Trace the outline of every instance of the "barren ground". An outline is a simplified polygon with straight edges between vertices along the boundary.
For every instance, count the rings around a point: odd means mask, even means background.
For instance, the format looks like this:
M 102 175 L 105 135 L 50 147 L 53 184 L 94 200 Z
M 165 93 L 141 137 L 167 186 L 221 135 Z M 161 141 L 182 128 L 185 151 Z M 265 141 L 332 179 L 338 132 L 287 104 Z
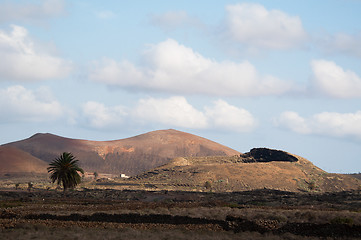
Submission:
M 17 190 L 8 188 L 0 190 L 0 239 L 144 239 L 279 239 L 356 239 L 361 238 L 361 191 L 353 191 L 321 194 L 313 193 L 296 193 L 266 189 L 249 191 L 224 193 L 206 192 L 166 191 L 125 190 L 103 189 L 90 189 L 84 188 L 64 193 L 56 190 L 33 189 L 29 191 L 23 189 Z

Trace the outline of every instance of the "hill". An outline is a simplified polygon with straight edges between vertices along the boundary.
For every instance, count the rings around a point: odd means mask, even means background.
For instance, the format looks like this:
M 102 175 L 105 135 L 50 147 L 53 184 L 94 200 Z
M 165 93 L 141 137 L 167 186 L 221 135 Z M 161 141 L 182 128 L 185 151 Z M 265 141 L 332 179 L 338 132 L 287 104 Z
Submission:
M 46 168 L 49 167 L 47 163 L 33 156 L 28 153 L 14 147 L 6 146 L 0 146 L 0 173 L 45 173 L 47 172 Z
M 171 129 L 150 132 L 129 138 L 111 141 L 94 141 L 66 138 L 47 133 L 38 133 L 27 139 L 6 144 L 3 146 L 11 146 L 22 150 L 48 163 L 58 156 L 63 152 L 72 152 L 79 160 L 81 165 L 85 171 L 92 172 L 116 174 L 136 175 L 167 163 L 172 159 L 178 157 L 188 157 L 217 156 L 221 155 L 226 156 L 239 155 L 239 152 L 210 140 L 191 134 Z
M 249 153 L 233 156 L 201 157 L 176 158 L 169 163 L 132 178 L 132 179 L 155 186 L 158 184 L 163 187 L 165 185 L 179 187 L 184 187 L 190 189 L 205 189 L 217 191 L 239 191 L 265 188 L 290 191 L 311 191 L 324 192 L 339 191 L 357 189 L 361 186 L 361 181 L 353 177 L 340 174 L 334 174 L 328 173 L 317 167 L 307 160 L 301 157 L 282 151 L 263 148 L 252 149 Z

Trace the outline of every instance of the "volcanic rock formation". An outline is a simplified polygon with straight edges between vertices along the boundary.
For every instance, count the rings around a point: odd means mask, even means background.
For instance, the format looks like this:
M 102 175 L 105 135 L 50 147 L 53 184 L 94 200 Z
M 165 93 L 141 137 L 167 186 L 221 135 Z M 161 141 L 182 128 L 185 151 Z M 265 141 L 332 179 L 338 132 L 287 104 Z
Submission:
M 240 157 L 242 158 L 243 162 L 270 162 L 274 161 L 289 162 L 297 162 L 298 160 L 297 158 L 286 152 L 279 150 L 270 149 L 266 148 L 252 148 L 249 153 L 241 154 Z

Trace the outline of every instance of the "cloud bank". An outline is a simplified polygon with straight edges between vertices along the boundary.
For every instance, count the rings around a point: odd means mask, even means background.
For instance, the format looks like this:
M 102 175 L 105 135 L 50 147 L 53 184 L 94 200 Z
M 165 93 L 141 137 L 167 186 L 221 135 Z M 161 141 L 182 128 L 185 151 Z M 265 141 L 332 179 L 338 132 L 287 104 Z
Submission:
M 85 118 L 86 122 L 90 127 L 95 128 L 110 128 L 115 127 L 122 124 L 123 123 L 123 119 L 127 114 L 124 107 L 120 106 L 108 107 L 101 103 L 96 102 L 92 101 L 89 101 L 84 104 L 82 109 L 82 113 Z
M 6 61 L 2 61 L 0 65 L 0 80 L 23 81 L 35 81 L 66 77 L 71 72 L 71 63 L 57 57 L 52 56 L 48 53 L 39 51 L 36 47 L 34 43 L 30 38 L 26 29 L 20 26 L 12 25 L 12 31 L 8 33 L 0 30 L 0 59 L 6 59 Z
M 339 137 L 351 137 L 361 139 L 361 111 L 357 111 L 354 113 L 348 113 L 326 112 L 319 113 L 312 116 L 308 118 L 301 117 L 297 112 L 288 111 L 283 113 L 276 119 L 276 125 L 290 130 L 297 133 L 302 134 L 314 134 L 326 136 Z
M 234 41 L 252 48 L 271 49 L 276 49 L 278 50 L 287 49 L 300 46 L 306 40 L 307 35 L 302 25 L 300 18 L 296 16 L 291 16 L 279 10 L 268 10 L 260 4 L 246 3 L 239 4 L 231 5 L 226 6 L 226 19 L 223 27 L 226 29 L 226 35 Z
M 328 96 L 338 98 L 357 98 L 361 97 L 361 78 L 354 72 L 349 70 L 345 70 L 332 61 L 320 60 L 315 60 L 311 62 L 313 74 L 312 83 L 314 88 L 320 92 Z
M 30 90 L 25 89 L 23 86 L 17 85 L 16 86 L 12 86 L 5 89 L 0 89 L 0 122 L 42 122 L 53 121 L 61 118 L 65 112 L 65 110 L 60 103 L 52 99 L 51 94 L 46 88 L 40 89 L 35 92 Z
M 28 1 L 20 1 L 20 3 L 16 3 L 8 1 L 0 4 L 0 23 L 5 22 L 9 22 L 20 21 L 24 23 L 35 22 L 40 22 L 48 19 L 54 17 L 62 16 L 65 12 L 65 4 L 64 0 L 45 0 L 40 4 L 28 3 Z
M 229 61 L 219 62 L 205 57 L 189 48 L 182 45 L 172 39 L 151 46 L 141 57 L 142 65 L 137 66 L 128 61 L 124 61 L 118 62 L 111 59 L 103 59 L 100 61 L 95 61 L 90 68 L 89 78 L 94 81 L 105 83 L 109 85 L 122 87 L 132 89 L 138 89 L 169 92 L 180 94 L 200 94 L 220 96 L 251 96 L 274 95 L 280 95 L 290 91 L 293 87 L 292 83 L 286 82 L 272 76 L 259 74 L 254 66 L 250 63 L 246 61 L 239 63 Z
M 166 99 L 157 99 L 155 98 L 141 99 L 138 103 L 133 113 L 133 116 L 141 121 L 146 122 L 158 123 L 166 125 L 189 128 L 206 128 L 208 125 L 207 119 L 204 113 L 200 112 L 187 102 L 187 100 L 183 97 L 173 97 Z
M 87 119 L 88 126 L 94 128 L 101 129 L 105 129 L 124 126 L 124 124 L 135 124 L 138 126 L 146 126 L 146 125 L 163 127 L 167 128 L 172 127 L 176 127 L 192 129 L 214 129 L 239 132 L 248 132 L 253 130 L 256 126 L 256 120 L 247 110 L 231 105 L 222 100 L 215 101 L 212 106 L 205 106 L 203 110 L 198 110 L 187 101 L 184 97 L 178 96 L 167 98 L 152 98 L 140 99 L 133 108 L 126 108 L 122 106 L 105 107 L 102 103 L 94 102 L 87 102 L 83 107 L 83 117 Z
M 231 105 L 226 102 L 222 100 L 214 101 L 214 105 L 211 107 L 205 107 L 205 114 L 208 118 L 211 125 L 217 128 L 224 129 L 231 131 L 240 132 L 249 132 L 253 130 L 257 125 L 257 121 L 250 112 L 244 109 Z
M 324 35 L 317 40 L 317 45 L 327 54 L 338 54 L 352 56 L 359 58 L 361 57 L 361 32 L 360 32 L 356 34 L 350 34 L 339 32 L 339 33 Z

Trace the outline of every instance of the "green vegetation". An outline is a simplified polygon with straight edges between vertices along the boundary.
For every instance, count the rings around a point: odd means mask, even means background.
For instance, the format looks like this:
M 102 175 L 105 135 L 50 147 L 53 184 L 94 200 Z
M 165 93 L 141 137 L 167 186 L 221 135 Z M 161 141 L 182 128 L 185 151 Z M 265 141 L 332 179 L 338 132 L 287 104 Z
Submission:
M 64 192 L 69 188 L 75 188 L 81 181 L 81 177 L 78 172 L 84 173 L 84 170 L 78 166 L 78 162 L 72 154 L 67 152 L 64 152 L 50 164 L 49 163 L 50 167 L 47 168 L 49 174 L 50 173 L 51 173 L 50 178 L 54 184 L 55 181 L 59 185 L 63 184 L 63 188 Z

